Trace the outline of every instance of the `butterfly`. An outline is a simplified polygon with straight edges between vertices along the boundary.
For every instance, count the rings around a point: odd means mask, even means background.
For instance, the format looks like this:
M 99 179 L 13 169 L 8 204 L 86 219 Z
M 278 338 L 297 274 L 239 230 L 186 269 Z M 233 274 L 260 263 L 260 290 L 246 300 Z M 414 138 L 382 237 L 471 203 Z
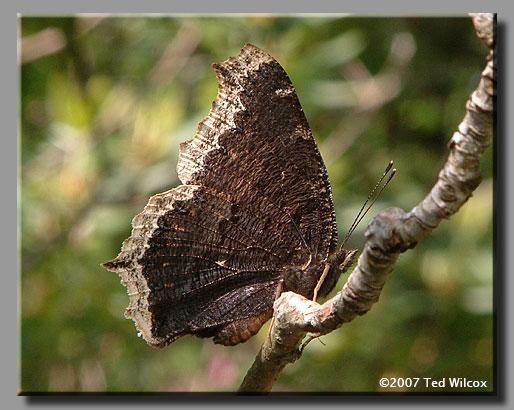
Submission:
M 325 166 L 291 81 L 276 59 L 257 47 L 247 43 L 238 55 L 213 66 L 218 78 L 218 94 L 207 117 L 200 122 L 194 138 L 181 144 L 177 170 L 182 185 L 151 197 L 143 211 L 133 219 L 131 236 L 125 240 L 119 255 L 102 266 L 118 273 L 129 294 L 129 303 L 124 316 L 134 320 L 137 328 L 148 344 L 155 347 L 163 347 L 185 335 L 212 337 L 215 344 L 236 345 L 256 334 L 273 313 L 273 303 L 282 291 L 293 291 L 309 299 L 329 295 L 341 274 L 351 266 L 356 251 L 338 248 L 336 220 L 331 189 Z

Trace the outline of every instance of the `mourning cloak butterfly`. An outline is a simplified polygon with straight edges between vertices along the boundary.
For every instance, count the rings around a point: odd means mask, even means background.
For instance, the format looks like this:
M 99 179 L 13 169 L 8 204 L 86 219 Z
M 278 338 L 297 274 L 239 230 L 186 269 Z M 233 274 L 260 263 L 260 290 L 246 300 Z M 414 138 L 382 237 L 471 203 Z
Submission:
M 233 345 L 246 341 L 272 316 L 274 300 L 281 291 L 293 291 L 311 299 L 316 293 L 324 297 L 331 291 L 339 277 L 351 264 L 355 252 L 337 248 L 336 222 L 330 184 L 325 167 L 290 79 L 276 60 L 257 47 L 247 44 L 238 55 L 213 66 L 218 78 L 219 90 L 209 115 L 199 124 L 195 137 L 181 145 L 177 171 L 183 185 L 151 197 L 143 212 L 134 217 L 132 234 L 123 244 L 122 252 L 104 267 L 119 274 L 128 291 L 130 301 L 125 316 L 134 320 L 144 339 L 152 346 L 162 347 L 187 334 L 212 338 L 216 344 Z

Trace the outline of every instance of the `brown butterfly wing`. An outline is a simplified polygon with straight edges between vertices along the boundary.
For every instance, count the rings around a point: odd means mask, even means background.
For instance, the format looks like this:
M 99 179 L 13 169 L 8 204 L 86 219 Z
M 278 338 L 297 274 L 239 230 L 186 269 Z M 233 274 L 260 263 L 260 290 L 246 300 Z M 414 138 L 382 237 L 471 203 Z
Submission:
M 130 301 L 126 316 L 133 319 L 147 342 L 155 346 L 163 346 L 186 334 L 213 338 L 216 343 L 235 344 L 244 341 L 254 334 L 271 315 L 273 302 L 280 277 L 286 266 L 301 266 L 314 259 L 323 261 L 336 247 L 336 225 L 330 186 L 324 165 L 291 82 L 282 67 L 269 55 L 255 46 L 247 45 L 237 56 L 214 66 L 218 77 L 219 91 L 208 117 L 200 123 L 196 135 L 189 141 L 181 145 L 177 171 L 183 185 L 151 198 L 144 211 L 134 218 L 132 235 L 124 243 L 119 257 L 103 266 L 119 273 L 128 289 Z

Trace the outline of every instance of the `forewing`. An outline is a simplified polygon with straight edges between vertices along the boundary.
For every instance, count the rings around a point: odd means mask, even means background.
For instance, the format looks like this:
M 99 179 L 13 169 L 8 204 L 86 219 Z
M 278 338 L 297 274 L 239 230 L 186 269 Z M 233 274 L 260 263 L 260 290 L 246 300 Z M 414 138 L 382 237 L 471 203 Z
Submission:
M 291 81 L 281 66 L 269 55 L 255 46 L 246 45 L 237 56 L 214 66 L 218 77 L 219 91 L 208 117 L 200 123 L 196 135 L 189 141 L 182 144 L 177 170 L 181 181 L 186 184 L 201 184 L 228 195 L 237 203 L 244 201 L 253 204 L 256 212 L 265 215 L 272 212 L 276 228 L 296 237 L 296 248 L 301 251 L 297 257 L 303 264 L 311 258 L 325 259 L 336 246 L 337 234 L 331 189 L 325 167 Z

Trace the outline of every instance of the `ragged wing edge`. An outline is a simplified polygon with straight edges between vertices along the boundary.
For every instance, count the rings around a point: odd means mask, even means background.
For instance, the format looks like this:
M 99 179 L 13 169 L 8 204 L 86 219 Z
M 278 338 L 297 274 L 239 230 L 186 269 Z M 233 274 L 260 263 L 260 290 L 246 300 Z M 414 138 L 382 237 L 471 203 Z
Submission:
M 152 314 L 149 309 L 149 295 L 151 291 L 143 274 L 143 266 L 140 262 L 149 246 L 149 242 L 154 231 L 159 228 L 158 223 L 159 218 L 169 211 L 173 210 L 175 201 L 191 199 L 199 186 L 195 185 L 181 185 L 175 188 L 151 197 L 142 212 L 135 216 L 132 222 L 133 229 L 130 237 L 123 242 L 122 249 L 116 258 L 101 265 L 109 270 L 117 273 L 121 278 L 121 283 L 126 286 L 129 297 L 129 303 L 125 313 L 125 317 L 134 321 L 140 335 L 142 335 L 146 342 L 155 347 L 163 347 L 172 341 L 165 338 L 155 338 L 152 334 Z M 182 335 L 175 335 L 174 340 Z
M 239 112 L 246 110 L 238 95 L 238 86 L 237 77 L 249 72 L 258 70 L 261 64 L 275 61 L 270 55 L 254 45 L 246 44 L 239 54 L 221 63 L 212 64 L 218 78 L 218 92 L 207 117 L 200 122 L 193 138 L 180 144 L 177 172 L 182 183 L 186 184 L 191 182 L 193 175 L 204 170 L 203 161 L 210 151 L 223 149 L 219 144 L 219 136 L 229 130 L 237 128 L 234 118 Z M 205 128 L 215 129 L 214 138 L 210 138 L 205 135 Z

